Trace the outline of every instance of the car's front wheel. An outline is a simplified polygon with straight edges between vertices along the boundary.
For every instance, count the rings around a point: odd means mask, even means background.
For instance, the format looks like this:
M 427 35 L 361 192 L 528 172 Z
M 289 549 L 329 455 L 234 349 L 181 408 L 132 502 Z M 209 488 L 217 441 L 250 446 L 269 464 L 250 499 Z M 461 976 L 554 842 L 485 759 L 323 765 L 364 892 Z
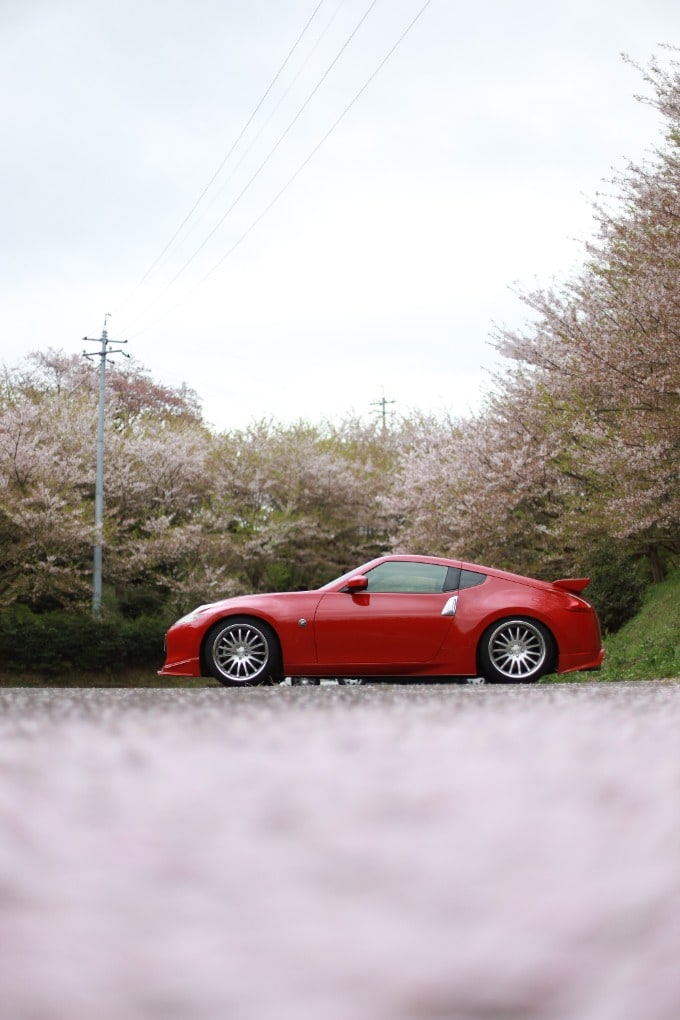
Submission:
M 540 677 L 554 669 L 554 643 L 550 632 L 538 621 L 521 618 L 514 618 L 496 622 L 485 631 L 479 647 L 479 663 L 480 671 L 487 681 L 494 683 L 528 683 L 537 681 Z
M 281 655 L 277 638 L 273 630 L 260 620 L 239 617 L 222 620 L 209 632 L 204 648 L 204 663 L 208 673 L 226 686 L 245 686 L 276 682 L 282 680 Z

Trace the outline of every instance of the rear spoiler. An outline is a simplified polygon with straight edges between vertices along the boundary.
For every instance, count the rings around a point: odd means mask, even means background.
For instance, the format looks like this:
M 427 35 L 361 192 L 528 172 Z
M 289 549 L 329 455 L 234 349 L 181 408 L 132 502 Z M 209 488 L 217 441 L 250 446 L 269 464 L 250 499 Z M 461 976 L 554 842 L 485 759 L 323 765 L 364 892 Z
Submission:
M 562 590 L 577 594 L 583 592 L 590 582 L 590 578 L 566 578 L 552 582 L 553 586 Z

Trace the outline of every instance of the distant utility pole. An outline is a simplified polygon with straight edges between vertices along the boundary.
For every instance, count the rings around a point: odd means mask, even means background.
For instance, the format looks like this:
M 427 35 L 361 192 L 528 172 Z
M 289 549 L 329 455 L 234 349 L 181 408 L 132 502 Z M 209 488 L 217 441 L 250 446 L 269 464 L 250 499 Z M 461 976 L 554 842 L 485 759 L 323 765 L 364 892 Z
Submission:
M 107 357 L 122 353 L 126 357 L 131 357 L 121 350 L 113 347 L 108 341 L 107 322 L 110 314 L 106 313 L 101 338 L 97 340 L 84 337 L 83 342 L 100 343 L 100 350 L 92 353 L 83 350 L 83 356 L 91 360 L 100 358 L 99 373 L 99 395 L 95 499 L 95 535 L 93 573 L 93 591 L 92 610 L 94 618 L 101 619 L 102 591 L 103 507 L 104 487 L 104 439 L 106 371 Z M 126 344 L 127 340 L 115 342 L 117 344 Z
M 379 409 L 374 413 L 380 415 L 382 422 L 382 430 L 385 431 L 387 426 L 387 416 L 388 414 L 387 409 L 388 405 L 395 404 L 396 400 L 387 400 L 384 395 L 380 400 L 372 402 L 371 406 Z

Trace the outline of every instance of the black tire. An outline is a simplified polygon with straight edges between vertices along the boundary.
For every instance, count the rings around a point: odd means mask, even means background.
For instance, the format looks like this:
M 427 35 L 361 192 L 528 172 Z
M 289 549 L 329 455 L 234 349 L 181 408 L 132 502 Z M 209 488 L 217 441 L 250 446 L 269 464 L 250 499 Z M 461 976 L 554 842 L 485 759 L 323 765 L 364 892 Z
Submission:
M 283 678 L 282 672 L 280 646 L 275 632 L 265 623 L 257 619 L 245 617 L 229 617 L 216 624 L 207 635 L 203 650 L 204 667 L 210 675 L 226 686 L 249 686 L 280 682 Z
M 497 621 L 488 628 L 482 637 L 478 651 L 479 671 L 489 683 L 534 683 L 542 676 L 554 670 L 555 646 L 552 636 L 545 626 L 538 621 L 527 618 L 517 617 Z

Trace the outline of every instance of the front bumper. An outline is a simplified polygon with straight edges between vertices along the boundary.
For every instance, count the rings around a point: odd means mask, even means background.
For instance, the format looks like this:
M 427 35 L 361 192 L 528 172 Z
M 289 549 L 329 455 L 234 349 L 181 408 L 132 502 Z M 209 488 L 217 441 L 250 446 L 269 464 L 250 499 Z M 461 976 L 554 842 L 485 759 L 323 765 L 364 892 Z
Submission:
M 200 661 L 198 657 L 191 657 L 191 658 L 169 661 L 167 659 L 162 669 L 158 671 L 158 675 L 163 676 L 174 676 L 201 677 Z

